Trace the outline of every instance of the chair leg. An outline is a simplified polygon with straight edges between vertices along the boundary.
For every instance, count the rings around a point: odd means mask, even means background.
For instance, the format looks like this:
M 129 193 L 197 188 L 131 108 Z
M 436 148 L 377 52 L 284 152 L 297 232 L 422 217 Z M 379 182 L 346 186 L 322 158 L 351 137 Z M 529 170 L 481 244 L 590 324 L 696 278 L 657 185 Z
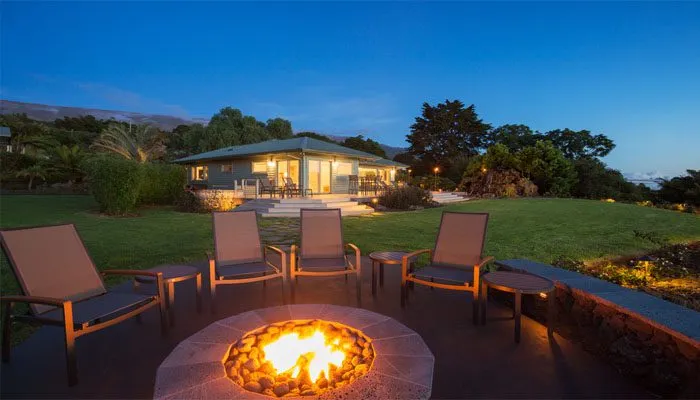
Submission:
M 473 293 L 473 323 L 474 325 L 478 325 L 479 313 L 479 300 L 478 291 Z
M 211 312 L 212 314 L 216 314 L 216 285 L 215 281 L 211 281 L 213 282 L 210 282 L 210 302 Z
M 405 306 L 407 294 L 407 290 L 406 286 L 407 286 L 405 282 L 402 282 L 401 287 L 401 307 L 404 308 Z
M 69 386 L 74 386 L 78 383 L 77 368 L 77 361 L 75 351 L 75 333 L 73 325 L 73 321 L 72 304 L 69 304 L 63 308 L 64 320 L 64 335 L 65 343 L 66 365 L 68 382 Z
M 10 302 L 5 303 L 2 325 L 3 323 L 2 332 L 3 336 L 2 343 L 2 361 L 6 363 L 10 361 L 11 331 L 12 333 L 12 317 L 11 319 L 12 303 Z
M 170 326 L 175 326 L 175 312 L 174 308 L 175 304 L 175 289 L 174 282 L 167 282 L 167 294 L 168 302 L 167 307 Z
M 515 321 L 514 320 L 515 328 L 515 343 L 520 343 L 521 329 L 521 292 L 516 290 L 515 295 L 515 303 L 514 307 Z
M 202 309 L 202 278 L 200 273 L 198 273 L 196 277 L 196 308 L 198 313 L 201 313 Z
M 357 297 L 357 301 L 358 307 L 361 307 L 361 277 L 359 273 L 359 271 L 356 275 L 356 285 Z M 347 279 L 347 275 L 346 273 L 346 277 Z

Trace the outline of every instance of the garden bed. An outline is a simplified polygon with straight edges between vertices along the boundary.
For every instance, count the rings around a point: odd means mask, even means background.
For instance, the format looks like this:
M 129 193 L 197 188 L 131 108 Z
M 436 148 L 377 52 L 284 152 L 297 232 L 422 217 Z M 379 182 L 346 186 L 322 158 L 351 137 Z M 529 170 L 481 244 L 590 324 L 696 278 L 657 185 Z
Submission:
M 695 310 L 700 312 L 700 241 L 686 244 L 665 245 L 659 249 L 637 257 L 621 257 L 610 260 L 600 261 L 589 263 L 563 258 L 554 261 L 554 265 L 565 269 L 583 273 L 627 287 L 643 291 L 666 300 Z

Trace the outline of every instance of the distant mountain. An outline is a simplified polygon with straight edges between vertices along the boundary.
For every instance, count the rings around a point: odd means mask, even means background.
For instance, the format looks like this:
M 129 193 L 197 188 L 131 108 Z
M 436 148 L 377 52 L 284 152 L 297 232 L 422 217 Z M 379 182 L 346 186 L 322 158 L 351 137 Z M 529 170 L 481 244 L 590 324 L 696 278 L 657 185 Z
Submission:
M 205 125 L 209 122 L 207 118 L 185 118 L 173 116 L 154 114 L 148 114 L 132 112 L 73 107 L 56 106 L 41 104 L 20 102 L 0 99 L 0 114 L 4 114 L 25 113 L 30 118 L 41 121 L 51 121 L 65 117 L 76 117 L 86 115 L 91 115 L 98 119 L 106 120 L 113 119 L 120 121 L 130 122 L 136 124 L 149 124 L 164 130 L 173 130 L 177 125 L 186 124 L 201 123 Z M 397 153 L 405 152 L 406 148 L 397 147 L 380 144 L 391 160 Z M 325 135 L 338 143 L 343 141 L 349 136 Z
M 0 114 L 26 113 L 29 118 L 41 121 L 53 121 L 65 117 L 76 117 L 86 115 L 91 115 L 98 119 L 108 120 L 113 119 L 120 121 L 131 122 L 135 124 L 149 124 L 165 130 L 171 130 L 180 124 L 207 123 L 209 119 L 197 118 L 191 119 L 173 116 L 154 114 L 148 114 L 132 112 L 94 109 L 87 108 L 56 106 L 40 104 L 19 102 L 7 100 L 0 100 Z

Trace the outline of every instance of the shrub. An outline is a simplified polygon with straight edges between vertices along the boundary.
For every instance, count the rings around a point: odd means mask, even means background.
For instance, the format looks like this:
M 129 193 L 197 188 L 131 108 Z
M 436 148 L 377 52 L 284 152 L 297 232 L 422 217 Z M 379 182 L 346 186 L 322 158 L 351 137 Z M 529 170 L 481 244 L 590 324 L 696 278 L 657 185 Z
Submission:
M 142 182 L 143 170 L 139 164 L 134 161 L 113 156 L 98 156 L 89 159 L 82 165 L 87 175 L 91 192 L 100 207 L 100 211 L 112 215 L 124 215 L 134 210 L 138 200 Z
M 511 169 L 507 170 L 491 170 L 484 172 L 477 170 L 476 172 L 469 170 L 465 172 L 465 176 L 460 184 L 460 189 L 465 190 L 469 195 L 488 197 L 512 197 L 523 196 L 527 197 L 537 195 L 538 191 L 537 186 L 528 179 L 524 177 L 516 170 Z
M 181 193 L 178 197 L 175 204 L 178 211 L 194 213 L 206 213 L 214 211 L 229 211 L 241 204 L 244 199 L 235 198 L 232 193 L 226 191 L 216 190 L 210 190 L 190 191 L 188 190 Z
M 202 203 L 201 199 L 193 192 L 188 190 L 189 191 L 182 191 L 176 200 L 175 203 L 176 208 L 178 211 L 192 213 L 203 213 L 207 212 Z
M 439 177 L 431 176 L 422 176 L 420 177 L 413 178 L 412 183 L 417 186 L 418 186 L 427 190 L 434 190 L 439 189 L 447 191 L 455 190 L 456 185 L 453 181 L 448 178 L 437 176 Z
M 169 164 L 151 163 L 146 163 L 141 166 L 143 169 L 143 180 L 139 198 L 138 204 L 165 205 L 171 205 L 176 201 L 183 191 L 183 188 L 186 182 L 186 171 L 182 166 Z
M 6 152 L 0 152 L 0 181 L 4 182 L 9 181 L 17 180 L 16 176 L 17 172 L 30 167 L 37 163 L 37 159 L 26 154 Z
M 379 197 L 379 204 L 385 207 L 392 209 L 406 210 L 412 207 L 427 206 L 431 204 L 431 197 L 429 192 L 416 186 L 405 186 L 399 188 L 391 189 Z

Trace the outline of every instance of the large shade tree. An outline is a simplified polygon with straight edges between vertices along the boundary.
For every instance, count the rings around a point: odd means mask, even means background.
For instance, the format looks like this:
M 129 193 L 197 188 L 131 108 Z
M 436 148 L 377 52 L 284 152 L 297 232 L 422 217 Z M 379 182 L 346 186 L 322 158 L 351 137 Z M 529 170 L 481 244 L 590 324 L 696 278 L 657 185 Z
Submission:
M 596 157 L 604 157 L 614 149 L 615 145 L 613 141 L 606 136 L 602 134 L 593 135 L 590 131 L 586 130 L 575 131 L 567 128 L 565 129 L 558 129 L 546 132 L 542 135 L 542 139 L 551 141 L 553 145 L 557 148 L 569 159 L 574 159 Z
M 415 118 L 415 122 L 411 127 L 411 133 L 407 135 L 407 140 L 410 144 L 409 152 L 421 159 L 424 164 L 445 166 L 450 165 L 452 159 L 465 155 L 475 155 L 488 146 L 490 125 L 482 121 L 476 112 L 474 104 L 467 107 L 460 100 L 447 100 L 434 106 L 427 103 L 423 104 L 421 116 Z
M 342 144 L 343 146 L 351 148 L 368 153 L 377 155 L 385 159 L 387 156 L 384 150 L 379 143 L 369 138 L 366 138 L 362 135 L 357 135 L 359 136 L 349 137 L 344 140 Z

